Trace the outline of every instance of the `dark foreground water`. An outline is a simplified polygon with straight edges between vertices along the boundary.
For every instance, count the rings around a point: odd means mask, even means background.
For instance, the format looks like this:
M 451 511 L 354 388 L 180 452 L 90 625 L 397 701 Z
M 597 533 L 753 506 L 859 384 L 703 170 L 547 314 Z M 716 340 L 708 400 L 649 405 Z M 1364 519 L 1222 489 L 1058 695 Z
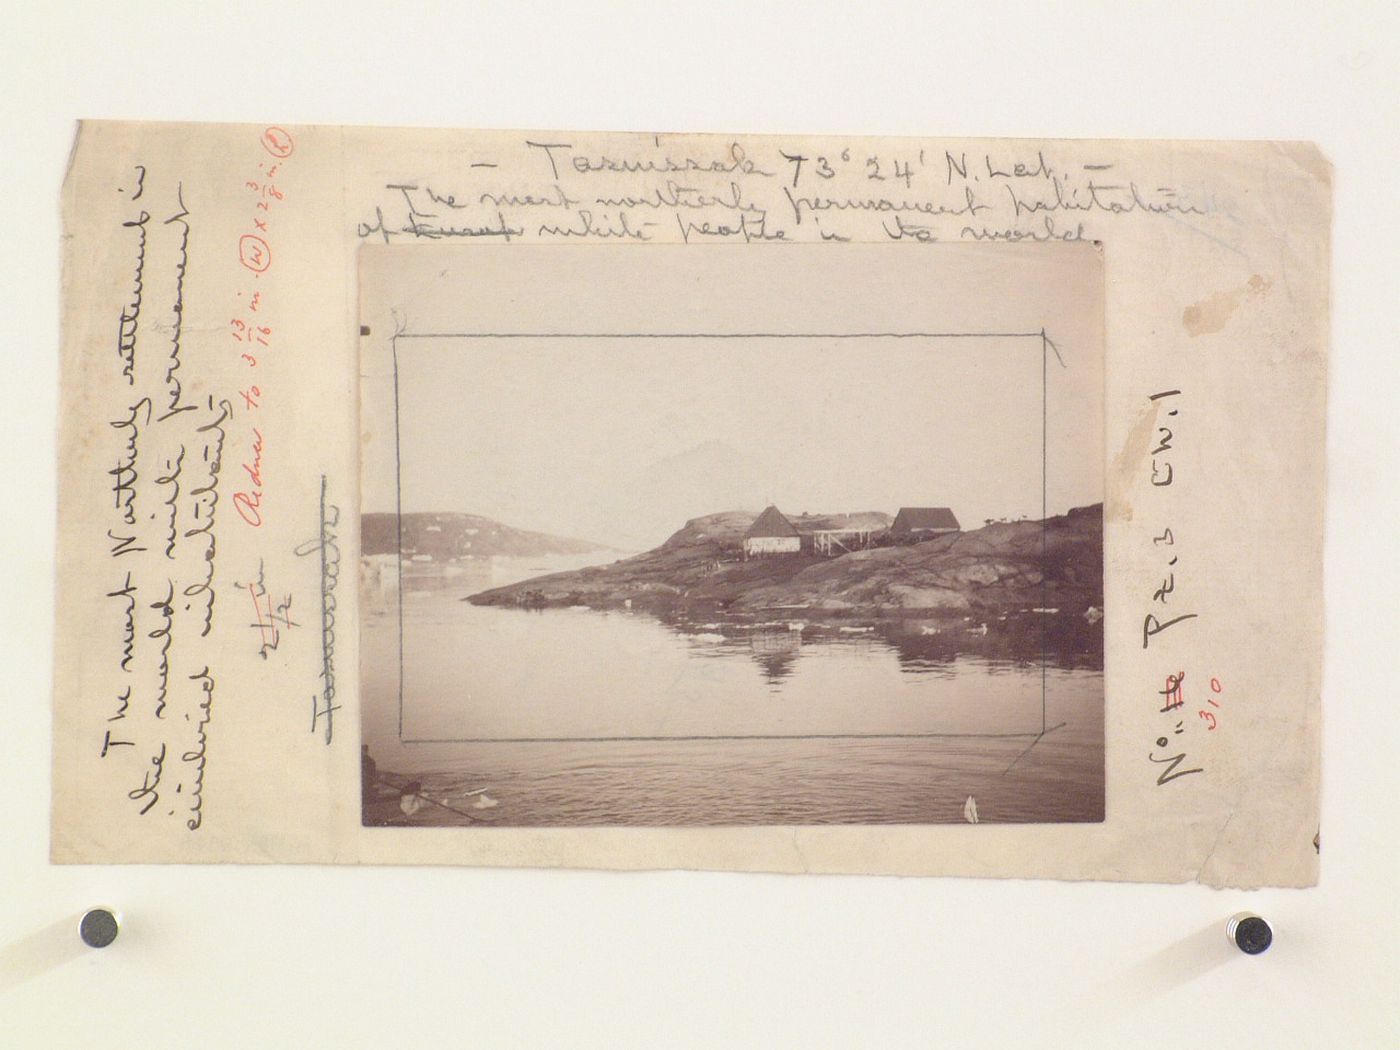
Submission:
M 404 593 L 403 704 L 399 709 L 398 594 L 367 595 L 363 616 L 363 737 L 380 769 L 422 780 L 423 793 L 453 808 L 429 805 L 407 823 L 530 826 L 938 823 L 964 820 L 969 795 L 982 822 L 1096 822 L 1103 817 L 1103 678 L 1100 658 L 1052 652 L 1043 668 L 1037 646 L 1011 646 L 977 622 L 902 621 L 867 625 L 798 610 L 744 620 L 681 615 L 664 622 L 642 611 L 532 610 L 471 606 L 461 596 L 546 566 L 498 564 L 492 575 L 432 581 Z

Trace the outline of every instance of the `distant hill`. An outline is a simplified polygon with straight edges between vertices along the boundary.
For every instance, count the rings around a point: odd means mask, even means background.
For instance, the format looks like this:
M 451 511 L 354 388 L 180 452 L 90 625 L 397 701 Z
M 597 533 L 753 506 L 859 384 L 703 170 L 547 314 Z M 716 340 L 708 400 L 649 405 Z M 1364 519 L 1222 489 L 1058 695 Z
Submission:
M 402 514 L 402 552 L 404 556 L 426 555 L 437 563 L 472 557 L 579 554 L 608 549 L 593 542 L 518 529 L 479 515 L 425 512 Z M 399 537 L 395 514 L 369 513 L 361 516 L 361 542 L 363 555 L 394 554 L 398 548 Z

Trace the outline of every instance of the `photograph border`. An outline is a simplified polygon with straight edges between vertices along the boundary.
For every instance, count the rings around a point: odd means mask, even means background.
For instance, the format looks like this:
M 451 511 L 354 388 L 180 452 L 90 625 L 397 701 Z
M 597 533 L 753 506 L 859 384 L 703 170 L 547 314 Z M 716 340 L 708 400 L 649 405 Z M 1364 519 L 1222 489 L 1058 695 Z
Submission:
M 679 741 L 901 739 L 969 738 L 992 739 L 1030 739 L 1028 751 L 1045 736 L 1064 725 L 1047 726 L 1046 709 L 1047 656 L 1042 632 L 1040 659 L 1041 675 L 1041 727 L 1020 732 L 894 733 L 691 734 L 622 736 L 405 738 L 404 734 L 404 650 L 401 470 L 399 358 L 399 340 L 675 340 L 868 339 L 883 340 L 1006 339 L 1038 340 L 1041 349 L 1042 437 L 1041 488 L 1041 589 L 1044 594 L 1045 578 L 1048 457 L 1048 358 L 1052 351 L 1063 365 L 1057 346 L 1043 328 L 1032 332 L 914 332 L 892 331 L 858 332 L 682 332 L 660 333 L 616 332 L 411 332 L 402 327 L 390 337 L 393 384 L 395 516 L 397 592 L 397 741 L 403 745 L 644 742 Z

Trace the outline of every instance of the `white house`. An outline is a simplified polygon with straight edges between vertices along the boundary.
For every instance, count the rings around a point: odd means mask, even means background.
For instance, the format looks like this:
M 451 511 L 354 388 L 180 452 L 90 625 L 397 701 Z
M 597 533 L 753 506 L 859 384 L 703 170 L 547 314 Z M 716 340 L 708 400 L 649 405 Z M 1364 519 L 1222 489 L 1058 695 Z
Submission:
M 770 505 L 755 520 L 745 535 L 743 546 L 745 557 L 751 557 L 777 554 L 798 553 L 801 548 L 801 538 L 798 531 L 776 506 Z

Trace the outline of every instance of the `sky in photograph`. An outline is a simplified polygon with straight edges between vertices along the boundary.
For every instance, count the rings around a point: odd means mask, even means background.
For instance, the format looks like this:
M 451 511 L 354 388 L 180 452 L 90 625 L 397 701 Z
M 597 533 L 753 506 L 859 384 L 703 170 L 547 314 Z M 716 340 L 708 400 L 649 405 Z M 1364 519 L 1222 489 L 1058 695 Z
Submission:
M 949 506 L 968 529 L 988 518 L 1042 516 L 1042 347 L 1039 339 L 611 339 L 483 340 L 443 338 L 401 341 L 399 351 L 401 494 L 403 511 L 460 511 L 484 515 L 516 527 L 588 539 L 629 550 L 654 547 L 692 517 L 727 510 L 760 510 L 771 502 L 790 514 L 880 510 L 892 515 L 902 506 Z M 1049 420 L 1049 512 L 1102 500 L 1101 369 L 1051 355 L 1047 371 L 1053 403 Z

